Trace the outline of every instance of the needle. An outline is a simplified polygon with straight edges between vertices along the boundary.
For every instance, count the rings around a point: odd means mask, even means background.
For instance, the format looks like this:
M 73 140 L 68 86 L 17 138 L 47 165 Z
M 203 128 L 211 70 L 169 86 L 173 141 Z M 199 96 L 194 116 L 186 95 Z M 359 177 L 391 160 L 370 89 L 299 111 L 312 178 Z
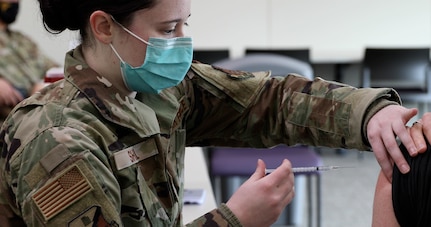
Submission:
M 351 167 L 333 166 L 313 166 L 311 167 L 296 167 L 292 168 L 294 173 L 312 172 L 325 171 L 334 170 L 342 168 L 351 168 Z M 266 174 L 272 173 L 275 169 L 266 169 Z

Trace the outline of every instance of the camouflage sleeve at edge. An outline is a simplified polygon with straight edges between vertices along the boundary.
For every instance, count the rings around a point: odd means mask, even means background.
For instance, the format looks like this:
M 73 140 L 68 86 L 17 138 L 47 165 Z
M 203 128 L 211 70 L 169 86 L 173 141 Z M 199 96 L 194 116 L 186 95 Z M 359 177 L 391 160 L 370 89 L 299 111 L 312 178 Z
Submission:
M 364 119 L 363 128 L 363 137 L 364 143 L 368 146 L 370 146 L 367 135 L 367 126 L 370 119 L 379 111 L 387 106 L 392 105 L 401 105 L 398 103 L 399 102 L 382 99 L 370 106 Z
M 185 226 L 190 227 L 211 226 L 217 227 L 215 226 L 222 227 L 242 227 L 242 225 L 235 215 L 232 212 L 225 204 L 221 204 L 221 206 L 217 209 L 215 209 L 209 212 L 190 223 Z

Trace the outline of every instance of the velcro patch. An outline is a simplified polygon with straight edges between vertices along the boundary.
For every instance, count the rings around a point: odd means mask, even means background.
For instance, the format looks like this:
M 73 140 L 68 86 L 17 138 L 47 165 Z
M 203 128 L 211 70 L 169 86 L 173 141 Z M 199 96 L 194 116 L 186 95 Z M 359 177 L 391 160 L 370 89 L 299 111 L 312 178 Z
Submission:
M 240 111 L 249 106 L 264 85 L 271 74 L 270 71 L 254 72 L 253 73 L 241 71 L 235 71 L 218 68 L 210 65 L 200 64 L 192 64 L 191 68 L 197 74 L 211 85 L 216 87 L 220 91 L 228 96 L 238 103 L 242 108 L 238 109 Z M 207 90 L 216 96 L 218 91 L 213 91 L 214 89 Z
M 59 213 L 91 191 L 93 188 L 89 182 L 82 173 L 78 166 L 73 165 L 64 171 L 56 178 L 42 187 L 32 196 L 33 200 L 43 215 L 46 221 L 47 221 Z
M 99 227 L 115 226 L 119 226 L 114 224 L 109 224 L 105 219 L 102 214 L 101 208 L 98 206 L 92 206 L 68 223 L 68 227 Z
M 237 70 L 231 70 L 222 68 L 215 66 L 213 66 L 213 68 L 223 72 L 230 78 L 234 80 L 243 80 L 256 77 L 253 74 L 253 73 L 245 71 Z

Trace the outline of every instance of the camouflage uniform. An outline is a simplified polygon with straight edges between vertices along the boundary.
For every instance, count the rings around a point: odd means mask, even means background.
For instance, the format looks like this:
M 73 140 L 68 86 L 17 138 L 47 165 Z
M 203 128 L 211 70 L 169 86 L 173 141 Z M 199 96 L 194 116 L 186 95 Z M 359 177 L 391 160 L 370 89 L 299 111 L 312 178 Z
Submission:
M 139 94 L 135 99 L 122 92 L 112 83 L 88 67 L 84 61 L 81 52 L 79 47 L 66 56 L 66 80 L 60 81 L 21 103 L 3 125 L 0 135 L 3 146 L 0 162 L 1 176 L 0 212 L 21 218 L 29 225 L 65 226 L 86 226 L 96 222 L 108 226 L 182 226 L 181 214 L 182 208 L 184 157 L 185 146 L 204 146 L 215 145 L 267 147 L 282 143 L 291 145 L 299 143 L 347 148 L 368 149 L 363 127 L 371 115 L 384 106 L 400 102 L 398 95 L 392 89 L 359 89 L 336 83 L 331 83 L 318 78 L 313 81 L 292 74 L 284 78 L 270 78 L 270 72 L 250 73 L 224 70 L 194 62 L 183 83 L 158 94 Z M 189 226 L 241 226 L 237 219 L 226 206 L 222 206 L 193 221 Z
M 7 30 L 0 30 L 0 77 L 5 79 L 20 91 L 23 97 L 27 97 L 34 84 L 42 81 L 46 71 L 50 68 L 58 65 L 40 52 L 37 46 L 33 41 L 23 34 L 19 32 L 10 30 Z M 5 114 L 0 114 L 0 121 L 2 122 L 6 117 L 9 112 L 4 110 Z

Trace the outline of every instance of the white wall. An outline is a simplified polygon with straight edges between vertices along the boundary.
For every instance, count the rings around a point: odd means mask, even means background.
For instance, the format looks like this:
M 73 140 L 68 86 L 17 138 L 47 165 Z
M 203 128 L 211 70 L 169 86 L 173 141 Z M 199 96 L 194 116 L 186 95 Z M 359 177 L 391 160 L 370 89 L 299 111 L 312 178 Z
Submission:
M 358 59 L 362 57 L 363 48 L 367 46 L 431 46 L 431 0 L 325 0 L 216 0 L 193 0 L 193 4 L 191 21 L 196 47 L 228 47 L 234 51 L 234 55 L 241 55 L 246 47 L 306 47 L 311 48 L 311 57 L 314 61 L 354 59 Z
M 192 16 L 190 20 L 190 33 L 194 37 L 195 47 L 200 48 L 228 48 L 232 50 L 232 56 L 241 56 L 246 47 L 307 47 L 311 49 L 311 58 L 315 61 L 340 60 L 359 60 L 362 56 L 364 46 L 394 46 L 398 47 L 431 46 L 431 0 L 425 0 L 309 0 L 192 0 Z M 74 39 L 75 33 L 66 32 L 57 38 L 45 31 L 42 24 L 37 0 L 21 0 L 21 9 L 19 17 L 14 27 L 28 34 L 32 35 L 46 53 L 62 63 L 65 51 L 69 49 L 69 40 Z

